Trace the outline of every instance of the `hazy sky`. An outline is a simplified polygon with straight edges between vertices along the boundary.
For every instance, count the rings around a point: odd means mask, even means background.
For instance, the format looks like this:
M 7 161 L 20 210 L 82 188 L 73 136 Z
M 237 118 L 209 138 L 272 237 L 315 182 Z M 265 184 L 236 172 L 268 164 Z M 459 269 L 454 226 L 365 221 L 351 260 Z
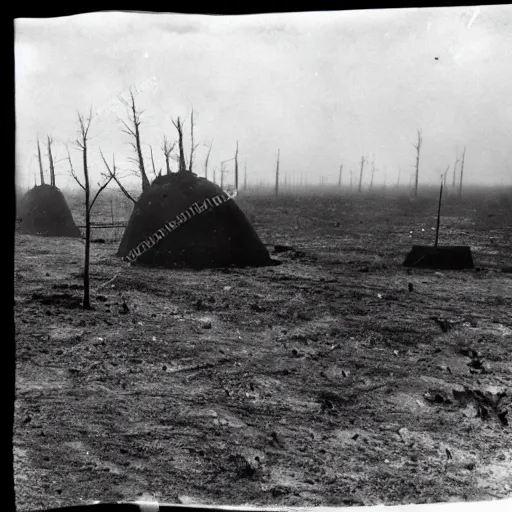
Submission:
M 417 129 L 423 129 L 420 182 L 434 182 L 466 145 L 465 177 L 469 183 L 512 183 L 512 5 L 496 6 L 299 13 L 240 16 L 211 16 L 106 12 L 47 19 L 16 19 L 15 24 L 15 49 L 17 172 L 21 183 L 32 186 L 38 169 L 36 139 L 53 135 L 58 186 L 65 187 L 74 183 L 68 174 L 65 144 L 69 144 L 75 168 L 81 176 L 81 154 L 73 144 L 77 134 L 77 112 L 96 114 L 92 123 L 89 155 L 92 175 L 97 182 L 103 169 L 99 148 L 111 159 L 114 152 L 119 169 L 134 169 L 129 137 L 121 132 L 118 117 L 126 119 L 125 109 L 116 98 L 133 86 L 141 88 L 135 99 L 143 111 L 141 129 L 147 169 L 151 169 L 149 143 L 153 148 L 157 169 L 165 166 L 160 146 L 163 132 L 172 140 L 177 136 L 170 117 L 189 117 L 192 104 L 197 118 L 195 138 L 198 143 L 196 172 L 202 175 L 207 143 L 213 140 L 209 171 L 234 155 L 237 139 L 241 169 L 246 164 L 250 183 L 273 180 L 277 150 L 281 149 L 281 174 L 297 180 L 302 172 L 313 183 L 322 177 L 336 183 L 340 164 L 344 164 L 346 183 L 351 169 L 358 173 L 361 156 L 375 157 L 376 182 L 396 183 L 400 168 L 402 182 L 408 181 L 414 166 Z

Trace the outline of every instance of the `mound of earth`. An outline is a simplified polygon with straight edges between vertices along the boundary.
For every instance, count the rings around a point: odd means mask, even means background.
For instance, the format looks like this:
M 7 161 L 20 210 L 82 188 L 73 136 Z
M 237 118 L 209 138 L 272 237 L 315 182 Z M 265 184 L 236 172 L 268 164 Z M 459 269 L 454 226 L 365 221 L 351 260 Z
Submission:
M 275 264 L 247 217 L 233 199 L 229 199 L 226 193 L 215 184 L 190 172 L 181 172 L 158 177 L 143 193 L 136 204 L 124 234 L 117 254 L 124 258 L 128 257 L 132 263 L 169 268 L 176 267 L 205 268 L 225 267 L 262 266 Z
M 57 187 L 45 184 L 33 188 L 26 193 L 21 200 L 18 208 L 17 223 L 19 233 L 35 235 L 62 237 L 80 237 L 81 234 L 73 219 L 70 209 L 63 194 Z

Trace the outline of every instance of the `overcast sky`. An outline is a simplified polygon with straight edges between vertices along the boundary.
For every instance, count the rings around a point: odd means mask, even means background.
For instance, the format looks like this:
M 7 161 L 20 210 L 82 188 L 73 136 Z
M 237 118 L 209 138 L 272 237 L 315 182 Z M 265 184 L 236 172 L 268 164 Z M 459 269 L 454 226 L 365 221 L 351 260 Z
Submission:
M 335 183 L 342 162 L 347 183 L 350 169 L 357 173 L 362 155 L 375 158 L 376 182 L 396 183 L 400 168 L 402 182 L 408 181 L 415 162 L 416 129 L 423 130 L 420 182 L 438 182 L 439 176 L 466 145 L 466 182 L 512 184 L 512 5 L 461 8 L 402 9 L 232 16 L 210 16 L 106 12 L 47 19 L 16 19 L 15 24 L 15 49 L 17 174 L 22 185 L 32 185 L 38 171 L 36 141 L 52 134 L 57 161 L 57 185 L 63 188 L 73 184 L 68 175 L 65 144 L 69 144 L 76 172 L 81 173 L 81 155 L 73 144 L 77 131 L 77 112 L 95 114 L 91 127 L 90 154 L 91 173 L 97 182 L 103 169 L 99 148 L 123 170 L 134 168 L 129 137 L 121 132 L 119 118 L 126 119 L 126 112 L 117 97 L 138 86 L 137 105 L 143 110 L 141 129 L 147 168 L 151 167 L 148 144 L 153 146 L 157 169 L 165 166 L 160 148 L 163 132 L 172 140 L 177 136 L 170 118 L 189 117 L 192 104 L 196 114 L 197 172 L 201 175 L 209 141 L 214 140 L 209 169 L 232 157 L 238 140 L 242 171 L 246 162 L 250 183 L 273 180 L 277 150 L 281 153 L 281 171 L 291 180 L 307 174 L 309 181 L 318 183 L 321 176 Z

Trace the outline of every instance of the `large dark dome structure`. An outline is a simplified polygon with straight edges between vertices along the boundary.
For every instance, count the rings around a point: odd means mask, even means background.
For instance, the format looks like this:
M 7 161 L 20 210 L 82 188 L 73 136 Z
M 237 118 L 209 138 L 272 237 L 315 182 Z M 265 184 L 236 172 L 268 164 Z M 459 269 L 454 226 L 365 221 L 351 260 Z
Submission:
M 241 209 L 222 189 L 213 183 L 190 172 L 179 172 L 157 177 L 149 188 L 145 190 L 136 204 L 119 247 L 118 256 L 129 259 L 132 263 L 169 268 L 177 267 L 206 268 L 237 266 L 265 266 L 274 264 L 265 246 Z
M 17 228 L 19 233 L 44 236 L 67 237 L 80 237 L 81 234 L 73 219 L 70 209 L 63 194 L 57 187 L 46 184 L 33 187 L 22 198 L 18 206 L 17 223 Z

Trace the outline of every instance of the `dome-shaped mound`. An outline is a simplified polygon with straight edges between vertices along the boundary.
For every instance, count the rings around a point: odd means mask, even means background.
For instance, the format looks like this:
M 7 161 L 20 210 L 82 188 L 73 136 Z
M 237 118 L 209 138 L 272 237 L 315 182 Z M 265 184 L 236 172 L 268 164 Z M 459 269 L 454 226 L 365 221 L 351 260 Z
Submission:
M 233 266 L 265 266 L 274 264 L 267 250 L 242 210 L 221 188 L 209 181 L 188 171 L 158 177 L 143 193 L 135 206 L 122 240 L 117 254 L 133 263 L 169 268 L 176 267 L 209 268 Z
M 73 219 L 71 212 L 64 196 L 58 188 L 47 184 L 35 186 L 22 197 L 18 208 L 17 225 L 19 233 L 45 236 L 66 237 L 80 237 L 81 234 Z

